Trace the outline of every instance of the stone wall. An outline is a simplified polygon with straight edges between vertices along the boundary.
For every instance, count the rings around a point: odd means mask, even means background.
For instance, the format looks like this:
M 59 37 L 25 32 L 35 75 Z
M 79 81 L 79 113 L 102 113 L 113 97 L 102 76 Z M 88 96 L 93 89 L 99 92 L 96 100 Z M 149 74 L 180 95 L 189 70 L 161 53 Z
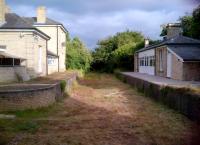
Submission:
M 30 80 L 30 78 L 26 71 L 26 68 L 21 66 L 22 67 L 0 67 L 0 82 L 3 83 L 18 82 L 21 77 L 22 81 L 26 81 Z
M 33 109 L 41 107 L 44 107 L 54 103 L 56 100 L 56 91 L 60 91 L 56 89 L 56 86 L 48 86 L 44 87 L 43 85 L 43 87 L 36 89 L 21 90 L 13 91 L 1 91 L 0 94 L 0 110 L 3 111 L 21 110 L 26 109 Z
M 1 83 L 4 82 L 8 82 L 6 83 L 13 82 L 17 82 L 17 78 L 14 70 L 13 67 L 0 67 L 0 81 Z
M 52 38 L 48 41 L 48 50 L 55 54 L 57 54 L 59 57 L 59 61 L 57 65 L 60 65 L 55 67 L 56 68 L 60 67 L 59 68 L 59 72 L 64 72 L 66 69 L 65 63 L 66 57 L 66 44 L 65 46 L 66 42 L 66 34 L 60 26 L 41 26 L 37 25 L 36 27 L 40 30 Z M 50 72 L 49 74 L 51 74 Z
M 156 75 L 159 76 L 163 77 L 167 77 L 167 48 L 165 47 L 159 47 L 161 48 L 156 48 L 155 52 L 156 64 Z M 163 70 L 160 70 L 160 62 L 159 51 L 162 51 L 163 53 Z
M 183 62 L 181 62 L 173 53 L 172 56 L 172 79 L 179 80 L 183 80 Z
M 32 84 L 13 85 L 1 86 L 0 89 L 0 111 L 13 111 L 17 110 L 34 109 L 42 107 L 46 107 L 62 99 L 63 99 L 63 93 L 61 90 L 60 82 L 58 80 L 58 83 L 54 84 L 45 85 L 39 84 L 34 85 Z M 77 75 L 73 75 L 72 77 L 66 80 L 66 92 L 69 92 L 72 86 L 74 81 L 76 81 Z
M 0 32 L 0 45 L 4 45 L 6 46 L 5 53 L 21 58 L 26 59 L 26 60 L 22 62 L 22 66 L 26 66 L 28 74 L 33 78 L 40 76 L 46 76 L 47 74 L 47 43 L 45 39 L 33 32 L 25 32 L 21 31 L 23 32 Z M 42 57 L 42 72 L 39 72 L 38 68 L 39 62 L 39 50 L 40 46 L 42 49 L 41 53 Z
M 145 94 L 145 96 L 150 97 L 159 102 L 175 110 L 176 110 L 189 118 L 198 122 L 199 124 L 200 122 L 200 95 L 198 94 L 196 94 L 189 89 L 185 88 L 177 88 L 166 86 L 159 85 L 130 76 L 119 73 L 116 75 L 123 81 L 131 85 L 139 91 Z
M 189 81 L 200 81 L 200 62 L 184 62 L 183 67 L 183 76 L 184 80 Z

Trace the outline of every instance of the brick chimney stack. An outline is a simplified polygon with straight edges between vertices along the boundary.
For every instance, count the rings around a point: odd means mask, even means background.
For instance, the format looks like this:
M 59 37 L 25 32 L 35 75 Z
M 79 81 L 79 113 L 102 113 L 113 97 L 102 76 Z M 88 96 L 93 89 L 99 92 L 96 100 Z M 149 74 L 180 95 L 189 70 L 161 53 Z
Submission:
M 6 7 L 5 0 L 0 0 L 0 24 L 5 23 L 5 17 Z
M 168 23 L 166 27 L 167 31 L 167 39 L 180 35 L 182 35 L 182 31 L 183 31 L 180 23 L 169 23 L 169 25 Z
M 46 23 L 46 8 L 43 6 L 39 6 L 37 9 L 37 23 Z

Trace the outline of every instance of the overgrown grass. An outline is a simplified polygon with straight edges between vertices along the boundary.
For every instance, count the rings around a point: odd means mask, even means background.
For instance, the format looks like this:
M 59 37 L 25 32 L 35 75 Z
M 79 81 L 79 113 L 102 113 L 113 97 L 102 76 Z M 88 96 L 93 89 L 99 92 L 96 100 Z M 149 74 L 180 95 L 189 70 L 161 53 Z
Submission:
M 21 111 L 2 112 L 0 112 L 0 114 L 9 114 L 16 115 L 16 119 L 8 120 L 4 119 L 0 119 L 0 145 L 4 145 L 8 143 L 14 136 L 15 135 L 19 133 L 29 133 L 33 134 L 37 132 L 38 129 L 42 126 L 44 122 L 38 120 L 38 119 L 43 118 L 47 118 L 51 115 L 56 113 L 58 111 L 62 110 L 62 107 L 63 103 L 61 102 L 57 103 L 55 103 L 55 104 L 45 108 L 36 109 L 32 109 Z
M 62 93 L 64 93 L 66 88 L 66 84 L 67 85 L 65 80 L 62 80 L 60 83 L 60 85 Z
M 4 112 L 0 112 L 2 114 L 9 114 L 16 115 L 17 118 L 24 119 L 31 119 L 35 118 L 46 117 L 50 115 L 52 113 L 56 112 L 59 108 L 60 105 L 61 107 L 62 102 L 58 103 L 56 103 L 52 105 L 51 105 L 48 107 L 44 107 L 37 109 L 32 109 L 24 110 L 20 111 L 22 110 L 14 111 Z

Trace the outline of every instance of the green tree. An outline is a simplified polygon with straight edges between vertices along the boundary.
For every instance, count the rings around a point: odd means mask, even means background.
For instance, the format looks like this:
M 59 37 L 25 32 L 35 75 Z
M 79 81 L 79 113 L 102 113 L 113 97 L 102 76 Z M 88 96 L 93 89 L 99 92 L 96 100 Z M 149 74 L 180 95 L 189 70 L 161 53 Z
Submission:
M 67 39 L 66 54 L 66 67 L 69 69 L 80 69 L 84 71 L 88 71 L 90 69 L 90 65 L 92 61 L 92 57 L 90 52 L 83 43 L 78 37 L 73 38 L 72 41 L 67 35 Z
M 195 10 L 194 8 L 192 15 L 188 15 L 184 16 L 179 19 L 181 23 L 181 25 L 183 29 L 183 35 L 186 36 L 197 39 L 200 39 L 200 4 Z M 165 36 L 167 32 L 167 29 L 164 27 L 161 33 L 161 36 Z
M 93 56 L 92 69 L 98 71 L 108 72 L 112 72 L 116 69 L 131 70 L 133 69 L 134 52 L 140 48 L 138 47 L 143 48 L 144 46 L 144 38 L 142 34 L 138 32 L 134 32 L 127 30 L 128 31 L 118 33 L 115 35 L 106 39 L 102 40 L 98 42 L 98 46 L 92 54 Z
M 195 9 L 194 10 L 191 16 L 184 16 L 180 18 L 181 23 L 183 28 L 183 34 L 186 36 L 198 39 L 200 39 L 200 5 Z

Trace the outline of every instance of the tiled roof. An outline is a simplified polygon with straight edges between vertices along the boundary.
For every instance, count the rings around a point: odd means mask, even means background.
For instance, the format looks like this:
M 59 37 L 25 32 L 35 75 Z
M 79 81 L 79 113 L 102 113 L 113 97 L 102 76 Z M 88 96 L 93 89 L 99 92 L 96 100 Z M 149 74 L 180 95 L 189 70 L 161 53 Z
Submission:
M 179 56 L 185 61 L 200 61 L 200 45 L 198 46 L 170 46 L 169 49 L 171 50 Z
M 140 52 L 148 50 L 153 49 L 154 49 L 154 48 L 166 45 L 183 45 L 181 46 L 186 45 L 200 45 L 200 40 L 198 40 L 184 36 L 180 35 L 177 36 L 166 40 L 165 40 L 160 43 L 155 45 L 151 45 L 147 47 L 141 49 L 136 52 Z

